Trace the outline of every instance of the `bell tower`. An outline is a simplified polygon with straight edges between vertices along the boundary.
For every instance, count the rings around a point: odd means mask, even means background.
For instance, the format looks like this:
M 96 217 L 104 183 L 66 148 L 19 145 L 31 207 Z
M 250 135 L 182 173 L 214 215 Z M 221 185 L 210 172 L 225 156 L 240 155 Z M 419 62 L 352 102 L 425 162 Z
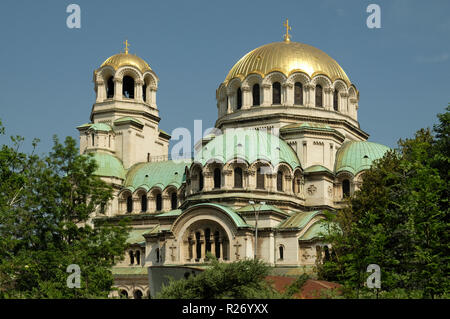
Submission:
M 92 108 L 90 118 L 91 122 L 78 127 L 80 134 L 80 153 L 96 151 L 109 153 L 121 160 L 125 169 L 127 169 L 136 163 L 149 161 L 153 156 L 164 158 L 168 156 L 169 135 L 159 129 L 159 112 L 156 102 L 156 94 L 159 80 L 156 74 L 144 60 L 133 54 L 129 53 L 129 44 L 126 40 L 124 52 L 111 56 L 94 72 L 93 78 L 96 100 Z

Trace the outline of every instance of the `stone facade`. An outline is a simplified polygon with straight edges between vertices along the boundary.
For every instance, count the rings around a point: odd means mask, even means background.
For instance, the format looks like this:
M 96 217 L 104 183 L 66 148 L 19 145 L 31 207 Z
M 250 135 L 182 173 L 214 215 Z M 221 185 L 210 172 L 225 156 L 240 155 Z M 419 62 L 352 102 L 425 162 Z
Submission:
M 131 216 L 133 226 L 124 260 L 113 269 L 118 291 L 111 294 L 138 298 L 148 295 L 150 289 L 147 276 L 147 267 L 155 267 L 155 274 L 167 269 L 177 274 L 187 267 L 197 267 L 206 262 L 210 253 L 225 262 L 257 257 L 276 267 L 296 267 L 311 266 L 329 256 L 331 247 L 321 241 L 323 211 L 341 209 L 344 196 L 349 196 L 359 187 L 364 172 L 374 160 L 382 156 L 388 148 L 379 144 L 367 142 L 368 134 L 361 130 L 357 118 L 359 93 L 342 70 L 335 74 L 325 71 L 338 69 L 337 63 L 322 52 L 323 60 L 311 66 L 312 70 L 288 69 L 263 61 L 268 73 L 256 70 L 247 74 L 236 73 L 236 65 L 216 91 L 218 115 L 215 127 L 220 131 L 195 144 L 197 153 L 193 159 L 171 162 L 168 155 L 169 135 L 158 128 L 160 119 L 156 99 L 158 78 L 144 60 L 127 53 L 111 57 L 93 74 L 97 97 L 90 116 L 91 122 L 78 127 L 81 153 L 94 152 L 99 165 L 99 175 L 115 188 L 114 198 L 96 220 L 117 220 Z M 308 66 L 309 60 L 301 54 L 294 55 L 289 58 Z M 292 50 L 287 43 L 269 45 L 279 50 Z M 254 59 L 265 60 L 264 55 L 258 55 Z M 336 78 L 344 73 L 345 78 Z

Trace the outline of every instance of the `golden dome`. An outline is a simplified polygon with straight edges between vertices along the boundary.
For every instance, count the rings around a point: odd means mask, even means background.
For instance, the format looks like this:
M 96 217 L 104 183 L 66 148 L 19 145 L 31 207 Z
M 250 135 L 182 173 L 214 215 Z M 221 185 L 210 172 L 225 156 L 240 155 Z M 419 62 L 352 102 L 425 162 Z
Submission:
M 255 49 L 244 56 L 235 64 L 226 77 L 225 84 L 234 78 L 238 77 L 242 80 L 250 74 L 255 73 L 261 75 L 263 78 L 271 72 L 278 71 L 287 76 L 295 72 L 303 72 L 307 74 L 311 77 L 320 74 L 326 75 L 333 81 L 337 79 L 343 79 L 348 85 L 352 84 L 344 71 L 337 62 L 324 52 L 312 46 L 296 42 L 285 41 L 267 44 Z
M 101 66 L 102 67 L 106 66 L 110 66 L 114 68 L 114 70 L 116 70 L 121 67 L 124 66 L 132 66 L 138 69 L 143 73 L 147 71 L 151 71 L 152 69 L 150 67 L 144 60 L 137 56 L 133 54 L 125 53 L 120 53 L 115 55 L 114 55 L 107 59 Z

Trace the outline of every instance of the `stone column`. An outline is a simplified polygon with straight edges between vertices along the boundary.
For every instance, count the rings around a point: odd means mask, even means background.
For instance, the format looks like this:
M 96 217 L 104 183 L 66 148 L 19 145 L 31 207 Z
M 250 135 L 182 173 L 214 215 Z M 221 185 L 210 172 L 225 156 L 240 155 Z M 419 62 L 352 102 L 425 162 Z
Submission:
M 324 109 L 328 110 L 332 110 L 333 108 L 333 89 L 329 87 L 325 87 L 323 90 L 324 94 Z
M 305 106 L 310 107 L 314 107 L 315 99 L 315 95 L 314 97 L 315 91 L 315 86 L 311 84 L 307 84 L 309 85 L 305 85 L 305 98 L 304 96 L 306 103 L 305 101 Z
M 262 101 L 260 101 L 262 106 L 270 106 L 272 103 L 272 101 L 270 97 L 270 91 L 271 85 L 269 84 L 263 84 L 262 87 Z
M 102 102 L 106 97 L 106 94 L 104 82 L 105 81 L 101 80 L 97 82 L 97 90 L 96 103 Z
M 294 103 L 294 97 L 293 84 L 289 83 L 285 83 L 284 85 L 283 83 L 284 93 L 282 105 L 293 105 Z
M 290 194 L 293 194 L 293 190 L 294 191 L 292 187 L 292 176 L 285 174 L 287 175 L 284 175 L 285 182 L 285 186 L 286 186 L 284 190 L 286 190 L 284 191 Z
M 142 92 L 143 86 L 143 81 L 137 80 L 135 83 L 135 90 L 134 88 L 135 100 L 136 100 L 140 102 L 143 102 L 143 90 Z
M 122 78 L 114 78 L 114 86 L 115 84 L 114 93 L 114 99 L 117 100 L 122 100 L 122 89 L 123 87 Z
M 204 261 L 206 257 L 206 239 L 204 231 L 201 231 L 201 235 L 200 235 L 202 247 L 201 245 L 201 260 L 199 261 Z
M 242 86 L 241 91 L 242 89 L 242 109 L 249 109 L 251 106 L 251 90 L 249 86 Z
M 232 182 L 232 178 L 233 170 L 229 169 L 225 169 L 224 171 L 223 169 L 223 188 L 225 189 L 229 189 L 233 188 Z
M 255 179 L 256 171 L 254 170 L 248 170 L 248 169 L 244 171 L 244 175 L 245 177 L 243 182 L 246 183 L 242 186 L 245 188 L 254 189 L 256 188 L 256 177 Z
M 208 191 L 212 190 L 213 186 L 213 177 L 212 179 L 213 173 L 211 171 L 207 171 L 203 173 L 204 181 L 203 189 L 204 191 Z
M 341 111 L 342 113 L 347 114 L 351 116 L 351 112 L 348 107 L 348 93 L 344 92 L 340 93 L 339 92 L 340 98 L 340 106 L 343 111 Z
M 154 85 L 150 86 L 148 86 L 147 90 L 149 91 L 149 95 L 148 93 L 147 98 L 151 107 L 156 108 L 157 108 L 156 101 L 156 97 L 157 87 Z
M 162 198 L 162 208 L 161 210 L 162 212 L 169 211 L 171 207 L 170 197 L 167 195 L 163 195 Z

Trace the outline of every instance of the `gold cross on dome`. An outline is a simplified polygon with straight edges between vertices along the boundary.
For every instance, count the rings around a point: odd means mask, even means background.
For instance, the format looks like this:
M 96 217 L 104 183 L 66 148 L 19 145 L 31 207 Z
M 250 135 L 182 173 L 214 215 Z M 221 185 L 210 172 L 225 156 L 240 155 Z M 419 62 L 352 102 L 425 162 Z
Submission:
M 288 19 L 285 20 L 287 21 L 283 24 L 286 28 L 286 34 L 284 35 L 284 39 L 286 42 L 290 42 L 290 37 L 289 30 L 291 30 L 291 26 L 289 26 Z
M 129 44 L 127 39 L 125 42 L 123 42 L 125 45 L 125 54 L 128 54 L 128 48 Z

